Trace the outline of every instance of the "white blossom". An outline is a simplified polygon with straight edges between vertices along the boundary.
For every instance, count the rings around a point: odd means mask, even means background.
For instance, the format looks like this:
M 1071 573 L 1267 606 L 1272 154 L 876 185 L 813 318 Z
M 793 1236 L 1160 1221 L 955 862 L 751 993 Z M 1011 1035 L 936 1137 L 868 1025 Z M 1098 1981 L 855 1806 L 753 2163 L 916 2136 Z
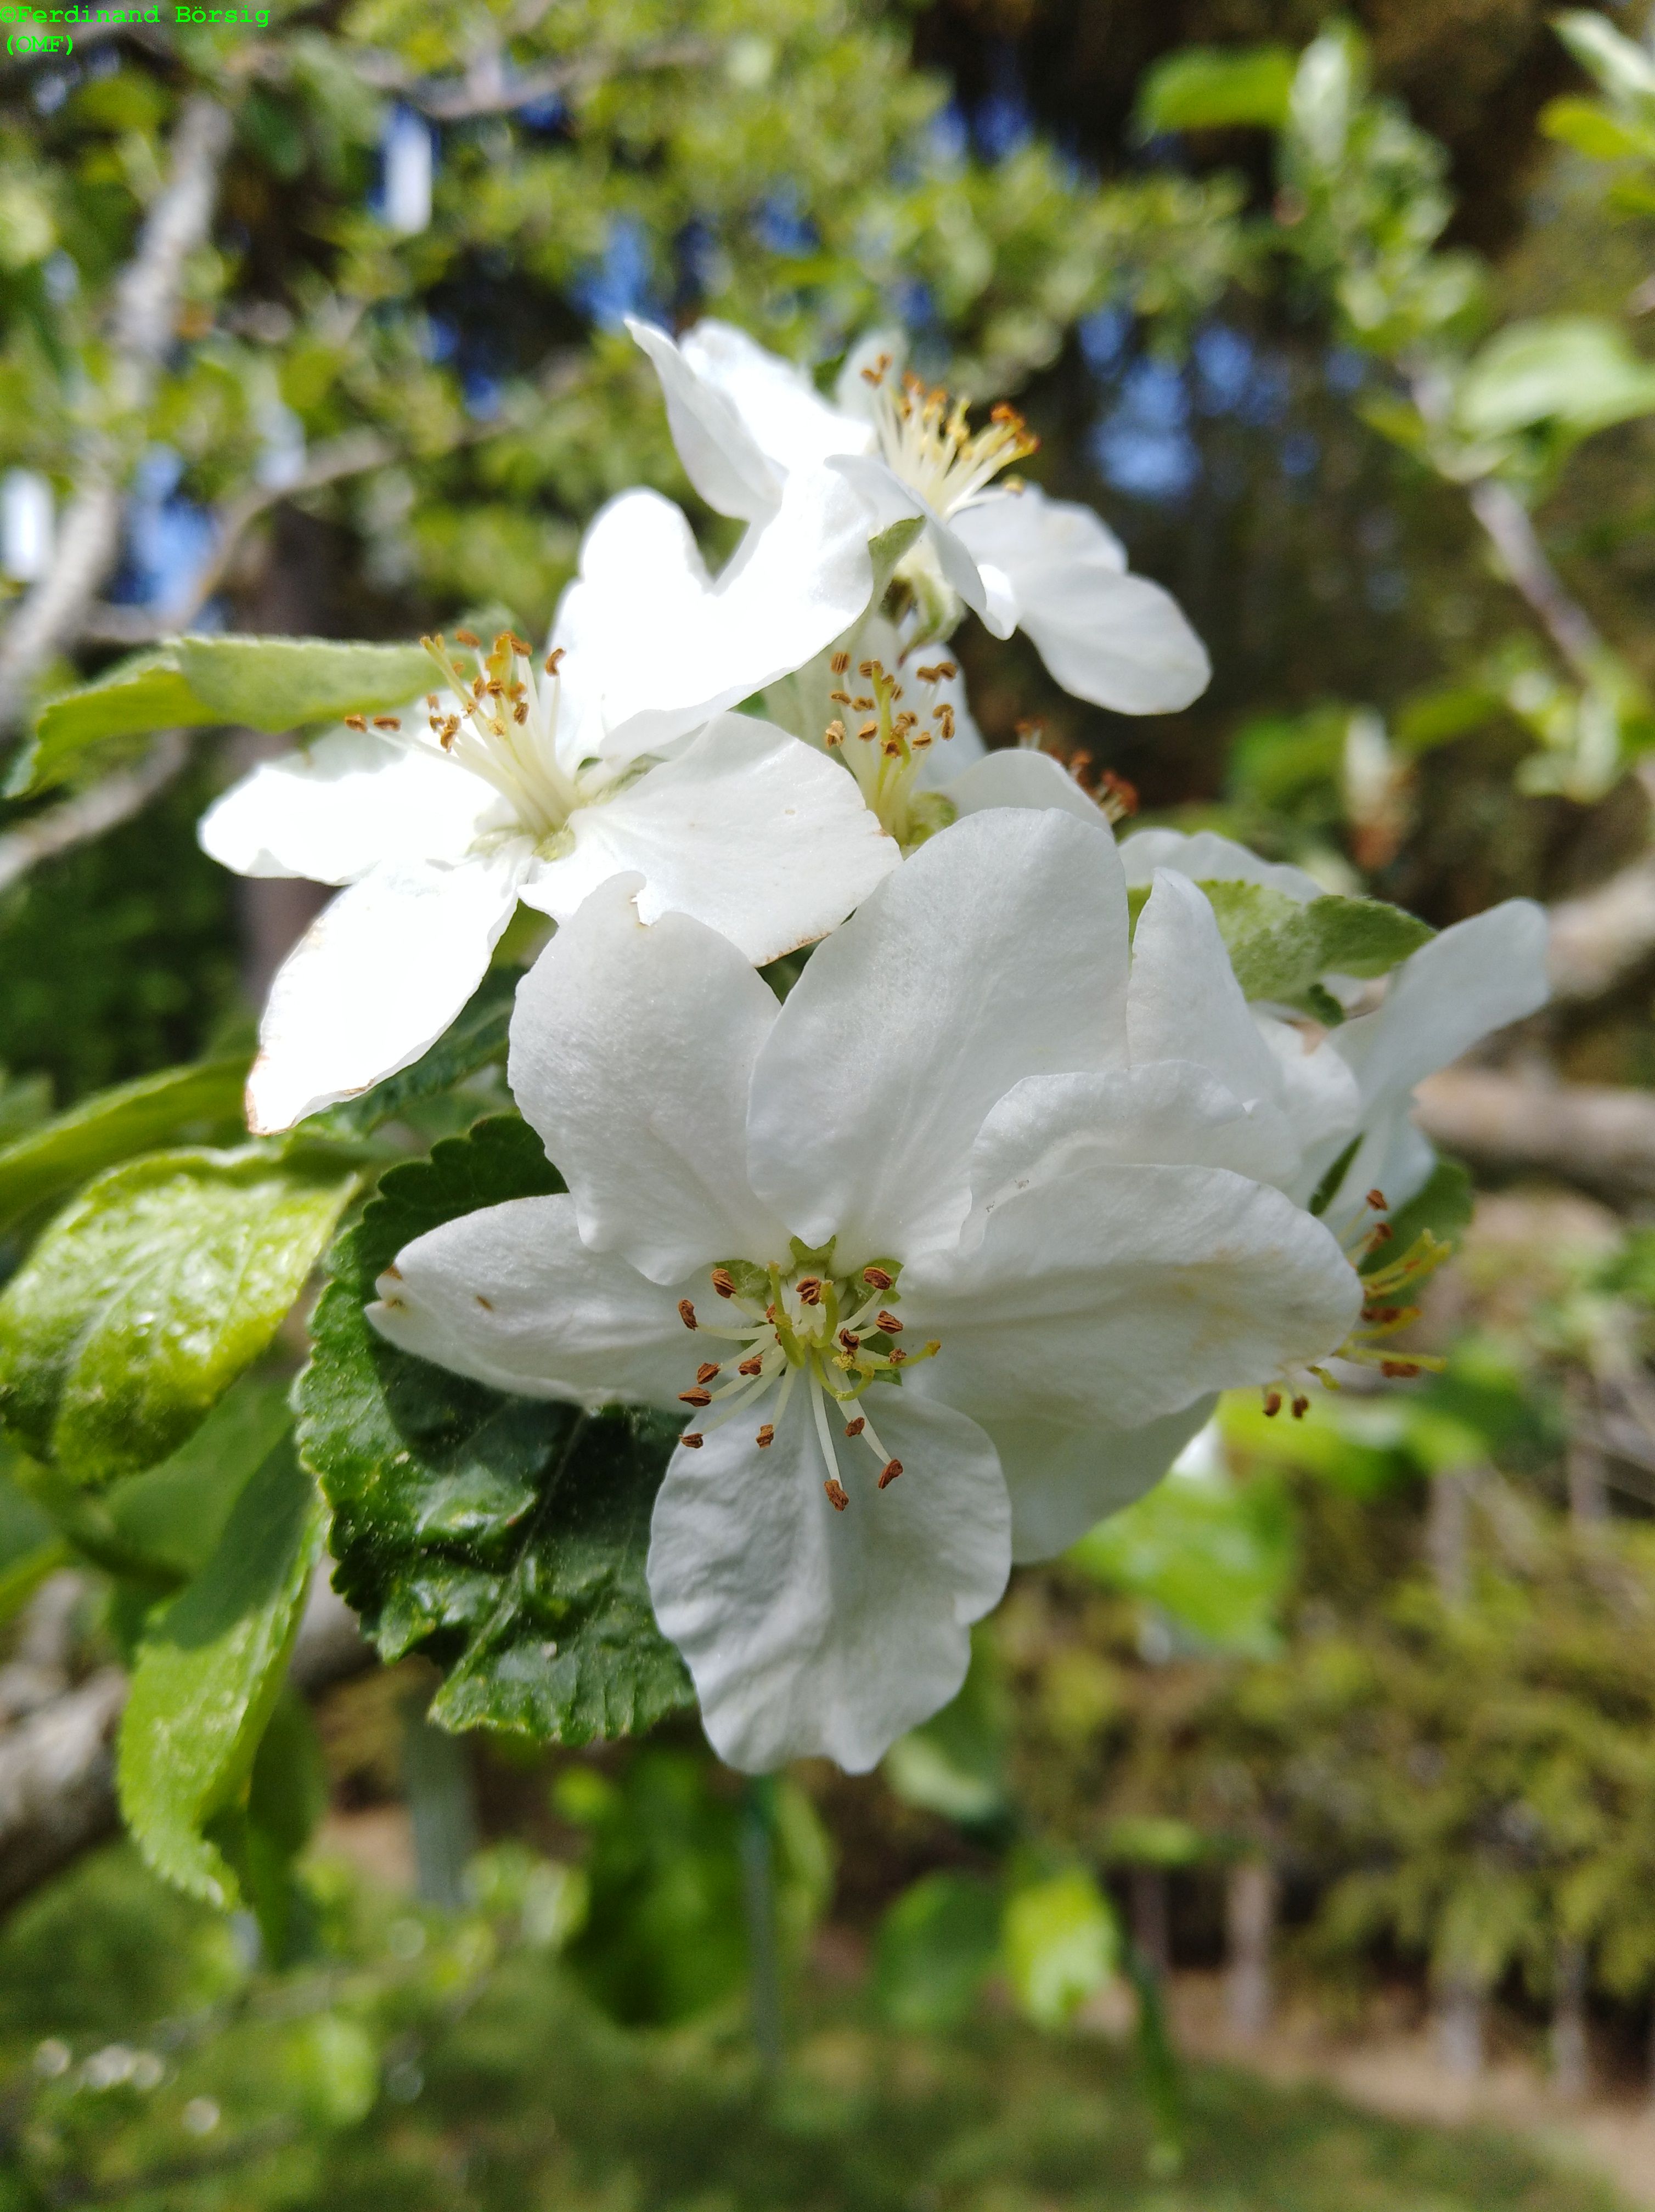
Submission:
M 727 940 L 676 913 L 643 927 L 627 878 L 598 890 L 546 950 L 518 994 L 509 1080 L 569 1191 L 480 1210 L 417 1239 L 382 1279 L 372 1320 L 396 1344 L 510 1391 L 595 1406 L 622 1398 L 691 1412 L 655 1505 L 648 1576 L 659 1621 L 690 1662 L 710 1739 L 727 1760 L 753 1770 L 818 1751 L 859 1771 L 958 1690 L 971 1623 L 997 1600 L 1012 1557 L 1044 1556 L 1153 1482 L 1210 1411 L 1214 1393 L 1334 1352 L 1361 1304 L 1355 1273 L 1327 1230 L 1253 1172 L 1272 1139 L 1242 1099 L 1189 1060 L 1140 1058 L 1134 1046 L 1125 884 L 1109 832 L 1054 810 L 986 811 L 932 838 L 818 947 L 783 1005 Z
M 887 350 L 872 340 L 851 355 L 830 404 L 800 370 L 728 325 L 705 319 L 677 343 L 656 327 L 634 319 L 627 325 L 657 368 L 679 456 L 695 488 L 718 512 L 756 522 L 773 514 L 811 480 L 834 476 L 863 494 L 872 534 L 917 520 L 921 534 L 897 562 L 893 580 L 925 642 L 946 638 L 970 606 L 999 638 L 1023 629 L 1057 681 L 1075 696 L 1132 714 L 1165 712 L 1186 706 L 1207 686 L 1211 669 L 1205 650 L 1168 593 L 1128 570 L 1123 549 L 1092 509 L 1005 479 L 1003 472 L 1035 444 L 1013 410 L 995 406 L 985 428 L 972 431 L 964 406 L 898 373 Z
M 851 786 L 818 754 L 760 720 L 722 711 L 825 642 L 867 596 L 867 550 L 856 529 L 824 537 L 823 514 L 837 501 L 854 520 L 857 504 L 843 487 L 807 487 L 770 530 L 749 533 L 761 556 L 710 582 L 678 510 L 648 492 L 624 495 L 593 526 L 544 670 L 523 641 L 505 637 L 469 659 L 437 647 L 436 690 L 424 705 L 342 730 L 253 771 L 208 810 L 199 833 L 206 851 L 243 875 L 302 877 L 344 887 L 290 955 L 271 986 L 247 1096 L 250 1127 L 277 1131 L 412 1062 L 439 1036 L 476 988 L 520 900 L 563 922 L 597 884 L 636 869 L 645 921 L 672 907 L 721 930 L 755 963 L 797 948 L 836 925 L 898 856 Z

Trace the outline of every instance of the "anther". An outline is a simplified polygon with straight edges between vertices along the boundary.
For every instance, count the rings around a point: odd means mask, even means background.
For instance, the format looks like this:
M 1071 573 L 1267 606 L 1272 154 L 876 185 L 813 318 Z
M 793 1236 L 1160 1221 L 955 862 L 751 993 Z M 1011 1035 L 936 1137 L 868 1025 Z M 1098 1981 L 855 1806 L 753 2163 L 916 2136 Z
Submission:
M 1291 1409 L 1292 1417 L 1296 1420 L 1303 1419 L 1309 1410 L 1310 1401 L 1307 1396 L 1299 1395 L 1293 1400 Z
M 901 1346 L 893 1346 L 886 1356 L 891 1364 L 898 1366 L 906 1363 L 909 1355 Z
M 819 1305 L 824 1285 L 820 1278 L 807 1276 L 800 1279 L 794 1287 L 800 1304 L 812 1307 Z
M 727 1269 L 715 1267 L 711 1273 L 712 1286 L 718 1296 L 725 1299 L 733 1298 L 734 1292 L 734 1280 Z
M 697 1385 L 704 1385 L 721 1372 L 719 1362 L 703 1362 L 697 1369 L 696 1378 Z
M 1387 1359 L 1381 1362 L 1381 1373 L 1390 1379 L 1411 1379 L 1418 1376 L 1422 1370 L 1414 1361 L 1397 1359 Z
M 365 732 L 368 726 L 365 718 L 359 714 L 350 714 L 344 717 L 344 726 L 358 732 Z
M 694 1306 L 688 1298 L 678 1302 L 678 1310 L 680 1318 L 687 1329 L 695 1330 L 698 1326 Z
M 754 1354 L 739 1364 L 737 1370 L 739 1375 L 750 1377 L 761 1373 L 763 1366 L 763 1354 Z
M 561 662 L 565 656 L 566 648 L 559 647 L 551 651 L 547 656 L 544 664 L 545 672 L 547 675 L 556 677 L 558 673 Z
M 520 700 L 514 708 L 513 714 L 514 722 L 520 726 L 526 723 L 528 717 L 528 708 L 526 702 Z
M 697 1387 L 677 1395 L 680 1401 L 698 1408 L 707 1407 L 711 1401 L 711 1394 L 703 1388 Z
M 878 1486 L 881 1491 L 903 1473 L 903 1462 L 894 1457 L 884 1466 L 879 1478 Z
M 873 698 L 864 696 L 851 699 L 849 702 L 855 711 L 864 713 L 873 711 L 877 703 Z
M 854 1437 L 860 1435 L 867 1425 L 865 1417 L 858 1415 L 845 1425 L 844 1432 L 847 1437 Z
M 849 1502 L 848 1493 L 837 1478 L 829 1478 L 824 1484 L 824 1492 L 836 1511 L 842 1512 L 845 1510 Z
M 678 1441 L 684 1446 L 692 1449 L 700 1449 L 705 1441 L 703 1436 L 697 1432 L 686 1432 L 682 1434 Z
M 838 1341 L 846 1352 L 853 1354 L 860 1348 L 861 1338 L 846 1328 L 842 1328 L 838 1334 Z
M 767 1449 L 774 1443 L 775 1429 L 773 1423 L 762 1425 L 757 1433 L 755 1441 L 759 1449 Z
M 842 649 L 834 653 L 831 660 L 831 672 L 837 677 L 843 677 L 849 670 L 850 664 L 849 653 Z
M 844 725 L 841 720 L 836 718 L 827 725 L 824 733 L 824 743 L 831 748 L 843 744 L 845 738 Z
M 435 711 L 440 706 L 440 699 L 439 695 L 433 693 L 426 695 L 425 702 L 429 709 Z
M 877 1316 L 877 1325 L 881 1331 L 893 1334 L 900 1333 L 904 1326 L 902 1321 L 885 1310 L 881 1309 Z
M 829 696 L 831 702 L 839 705 L 849 706 L 852 704 L 851 695 L 841 689 L 837 689 L 830 692 Z
M 474 649 L 480 648 L 481 641 L 478 636 L 468 629 L 462 629 L 456 631 L 455 635 L 456 640 L 459 644 Z
M 517 636 L 514 632 L 507 632 L 506 640 L 514 653 L 526 659 L 529 657 L 532 648 L 528 642 Z
M 880 1291 L 892 1288 L 895 1279 L 894 1276 L 882 1267 L 870 1263 L 861 1270 L 863 1281 L 872 1288 Z
M 1272 1390 L 1264 1394 L 1263 1412 L 1266 1418 L 1274 1418 L 1278 1415 L 1282 1403 L 1281 1395 L 1279 1391 Z
M 859 728 L 856 733 L 860 740 L 871 740 L 879 735 L 879 726 L 877 721 L 868 721 Z
M 1376 1188 L 1371 1189 L 1366 1194 L 1365 1201 L 1369 1207 L 1378 1212 L 1388 1212 L 1387 1201 L 1382 1191 Z

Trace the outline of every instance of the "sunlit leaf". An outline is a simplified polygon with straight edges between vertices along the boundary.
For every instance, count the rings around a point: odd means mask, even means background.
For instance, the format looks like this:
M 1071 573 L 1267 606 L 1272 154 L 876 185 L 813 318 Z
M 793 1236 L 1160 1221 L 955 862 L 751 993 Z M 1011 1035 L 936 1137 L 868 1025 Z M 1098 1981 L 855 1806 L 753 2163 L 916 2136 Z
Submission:
M 1291 51 L 1280 46 L 1183 48 L 1164 58 L 1147 73 L 1140 92 L 1134 117 L 1141 134 L 1244 125 L 1276 129 L 1286 120 L 1296 63 Z

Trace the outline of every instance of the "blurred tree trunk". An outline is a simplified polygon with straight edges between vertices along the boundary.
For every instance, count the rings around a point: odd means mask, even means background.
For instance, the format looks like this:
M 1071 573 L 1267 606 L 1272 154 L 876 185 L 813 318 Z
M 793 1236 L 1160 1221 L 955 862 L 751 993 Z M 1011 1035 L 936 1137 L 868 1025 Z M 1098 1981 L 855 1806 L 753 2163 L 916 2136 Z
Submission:
M 1158 1975 L 1164 1978 L 1170 1968 L 1170 1942 L 1166 1877 L 1163 1869 L 1142 1864 L 1130 1869 L 1129 1887 L 1132 1942 L 1146 1965 Z
M 1232 2034 L 1250 2042 L 1263 2036 L 1269 2027 L 1272 2008 L 1272 1954 L 1280 1887 L 1275 1868 L 1264 1858 L 1244 1859 L 1231 1869 L 1226 1886 L 1226 1924 L 1228 1961 L 1226 1986 L 1226 2016 Z
M 1444 1976 L 1438 1983 L 1435 2014 L 1435 2036 L 1439 2059 L 1446 2074 L 1463 2081 L 1475 2079 L 1482 2074 L 1484 2060 L 1485 1992 L 1469 1975 L 1455 1971 Z
M 1551 2039 L 1551 2076 L 1553 2087 L 1561 2096 L 1575 2100 L 1585 2097 L 1590 2086 L 1590 2053 L 1586 2020 L 1587 1960 L 1583 1945 L 1565 1938 L 1557 1944 Z

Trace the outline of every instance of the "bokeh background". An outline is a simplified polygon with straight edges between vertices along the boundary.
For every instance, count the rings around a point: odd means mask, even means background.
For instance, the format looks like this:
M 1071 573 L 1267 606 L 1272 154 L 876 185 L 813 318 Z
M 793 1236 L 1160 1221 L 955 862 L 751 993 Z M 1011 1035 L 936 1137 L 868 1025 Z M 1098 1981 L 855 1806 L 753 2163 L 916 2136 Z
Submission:
M 1215 680 L 1186 714 L 1133 722 L 1058 693 L 1024 641 L 957 641 L 990 742 L 1033 723 L 1082 781 L 1124 776 L 1148 819 L 1215 827 L 1445 925 L 1518 892 L 1555 909 L 1555 1005 L 1429 1091 L 1427 1124 L 1466 1163 L 1463 1243 L 1422 1325 L 1441 1375 L 1321 1402 L 1296 1426 L 1238 1400 L 1157 1493 L 1011 1589 L 956 1705 L 857 1781 L 814 1765 L 745 1786 L 677 1723 L 646 1743 L 556 1756 L 427 1727 L 429 1672 L 347 1662 L 313 1698 L 304 1908 L 281 1945 L 167 1893 L 114 1840 L 70 1851 L 9 1779 L 5 1747 L 100 1680 L 113 1650 L 96 1577 L 48 1572 L 49 1530 L 0 1472 L 0 2207 L 497 2212 L 1459 2212 L 1655 2203 L 1655 52 L 1636 5 L 1555 17 L 1531 0 L 323 0 L 222 27 L 84 23 L 58 51 L 0 58 L 0 747 L 18 747 L 38 702 L 186 627 L 399 640 L 480 613 L 543 631 L 598 506 L 636 481 L 684 501 L 714 559 L 731 527 L 695 503 L 624 318 L 722 316 L 824 374 L 867 328 L 901 326 L 928 377 L 1023 409 L 1043 441 L 1026 473 L 1097 507 L 1209 642 Z M 272 741 L 234 730 L 143 740 L 43 798 L 0 803 L 0 1146 L 97 1088 L 247 1040 L 271 970 L 315 905 L 307 887 L 230 879 L 194 846 L 203 803 Z M 120 342 L 145 220 L 192 162 L 207 210 L 145 347 Z

